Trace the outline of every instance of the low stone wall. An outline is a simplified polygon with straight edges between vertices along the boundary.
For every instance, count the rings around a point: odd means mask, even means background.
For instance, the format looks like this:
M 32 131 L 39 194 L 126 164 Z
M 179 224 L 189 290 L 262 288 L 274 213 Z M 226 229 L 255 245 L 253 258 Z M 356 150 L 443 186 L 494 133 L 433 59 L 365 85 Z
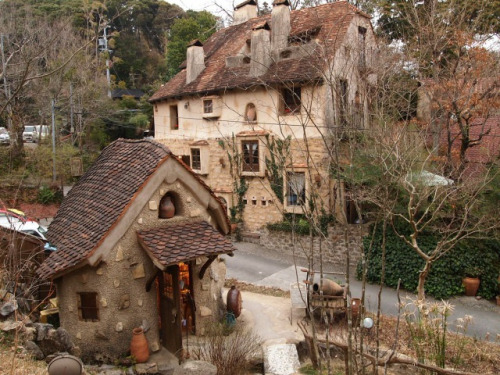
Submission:
M 352 225 L 347 227 L 347 240 L 344 227 L 329 227 L 327 238 L 321 241 L 321 246 L 324 262 L 340 268 L 346 266 L 346 251 L 349 251 L 350 261 L 350 266 L 355 266 L 361 258 L 362 250 L 362 239 L 366 232 L 366 226 Z M 271 231 L 266 228 L 262 228 L 260 238 L 260 244 L 266 248 L 290 256 L 294 255 L 302 258 L 309 257 L 312 253 L 317 259 L 320 249 L 320 236 L 313 237 L 311 247 L 311 237 L 295 234 L 295 241 L 292 240 L 292 233 L 281 231 Z

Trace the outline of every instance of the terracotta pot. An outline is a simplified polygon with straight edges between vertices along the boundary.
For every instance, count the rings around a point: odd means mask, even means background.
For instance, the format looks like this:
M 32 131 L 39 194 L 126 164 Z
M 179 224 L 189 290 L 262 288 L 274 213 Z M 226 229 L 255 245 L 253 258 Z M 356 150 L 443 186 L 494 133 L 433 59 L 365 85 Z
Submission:
M 500 305 L 500 295 L 498 296 L 496 296 L 496 302 L 499 307 Z
M 238 224 L 236 223 L 231 223 L 230 225 L 231 229 L 231 233 L 235 233 L 236 229 L 237 231 Z
M 361 299 L 357 298 L 352 298 L 351 301 L 351 312 L 353 324 L 356 325 L 359 323 L 359 319 L 361 314 Z
M 241 294 L 239 290 L 234 286 L 233 285 L 229 291 L 228 290 L 227 297 L 227 311 L 233 313 L 236 319 L 241 314 L 242 302 Z
M 170 196 L 165 196 L 161 201 L 159 216 L 161 218 L 166 218 L 166 219 L 174 217 L 175 213 L 175 207 Z
M 319 293 L 320 289 L 320 284 L 321 286 L 321 290 L 323 293 L 323 295 L 332 296 L 338 296 L 343 294 L 343 287 L 342 287 L 338 284 L 332 280 L 324 278 L 322 280 L 322 284 L 318 283 L 314 283 L 313 286 L 313 291 L 317 293 Z
M 149 352 L 148 343 L 143 331 L 142 328 L 133 328 L 133 334 L 132 339 L 130 345 L 130 351 L 132 356 L 136 359 L 137 363 L 142 363 L 146 362 L 149 358 Z
M 465 295 L 468 296 L 475 296 L 478 290 L 480 284 L 480 280 L 479 278 L 465 277 L 463 280 L 463 284 L 465 288 Z

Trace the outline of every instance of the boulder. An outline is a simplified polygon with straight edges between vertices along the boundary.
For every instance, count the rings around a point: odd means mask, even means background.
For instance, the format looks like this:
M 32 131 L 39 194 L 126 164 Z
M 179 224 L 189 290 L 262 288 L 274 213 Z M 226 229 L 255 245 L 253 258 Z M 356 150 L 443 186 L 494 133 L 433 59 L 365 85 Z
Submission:
M 41 349 L 32 341 L 27 341 L 24 346 L 24 347 L 29 354 L 34 358 L 38 360 L 42 360 L 45 357 Z

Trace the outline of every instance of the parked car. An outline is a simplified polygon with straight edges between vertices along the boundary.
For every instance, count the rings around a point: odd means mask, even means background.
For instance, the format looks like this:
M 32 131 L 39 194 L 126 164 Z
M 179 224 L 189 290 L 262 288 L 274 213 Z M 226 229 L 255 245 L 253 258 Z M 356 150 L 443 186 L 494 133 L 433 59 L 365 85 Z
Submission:
M 10 144 L 10 137 L 8 132 L 5 127 L 0 127 L 0 144 L 5 145 L 5 144 L 8 145 Z
M 41 226 L 38 222 L 30 220 L 24 221 L 17 219 L 9 220 L 5 220 L 5 218 L 0 218 L 0 226 L 11 229 L 28 234 L 32 235 L 46 241 L 45 235 L 48 229 L 43 226 Z
M 35 125 L 26 125 L 23 134 L 23 141 L 26 142 L 37 142 L 38 140 L 38 133 Z
M 18 220 L 25 222 L 32 219 L 28 218 L 23 211 L 11 208 L 7 208 L 5 209 L 0 209 L 0 220 L 3 221 L 9 221 L 15 220 L 20 221 Z

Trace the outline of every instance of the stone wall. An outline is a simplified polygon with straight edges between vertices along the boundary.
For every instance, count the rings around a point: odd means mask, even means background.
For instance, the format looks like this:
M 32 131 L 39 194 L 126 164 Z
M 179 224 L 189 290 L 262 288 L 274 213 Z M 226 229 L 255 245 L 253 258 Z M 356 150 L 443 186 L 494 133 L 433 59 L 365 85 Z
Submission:
M 351 266 L 355 266 L 361 258 L 362 250 L 362 239 L 366 232 L 366 227 L 357 225 L 349 225 L 347 228 L 347 241 L 345 237 L 344 228 L 331 226 L 328 230 L 328 234 L 327 238 L 321 241 L 321 246 L 324 263 L 330 264 L 335 268 L 345 267 L 346 263 L 346 251 L 349 251 L 350 261 Z M 312 248 L 311 253 L 311 240 L 309 236 L 295 234 L 295 247 L 292 238 L 292 233 L 280 231 L 271 231 L 266 228 L 261 230 L 260 243 L 264 247 L 279 253 L 303 258 L 312 254 L 318 256 L 320 248 L 320 236 L 313 237 Z
M 137 240 L 137 231 L 162 227 L 187 221 L 197 221 L 204 220 L 213 223 L 213 219 L 208 212 L 179 180 L 171 184 L 164 182 L 156 189 L 146 205 L 138 212 L 134 222 L 112 250 L 107 253 L 97 267 L 86 266 L 61 277 L 57 282 L 61 326 L 67 330 L 75 344 L 81 348 L 84 359 L 109 362 L 125 354 L 129 348 L 133 328 L 141 326 L 145 320 L 150 328 L 146 335 L 151 353 L 161 350 L 158 321 L 159 313 L 157 306 L 157 291 L 154 283 L 150 291 L 146 293 L 146 283 L 156 274 L 157 269 L 147 254 L 140 246 Z M 196 318 L 196 334 L 203 334 L 205 326 L 220 318 L 223 304 L 221 292 L 225 276 L 225 264 L 217 260 L 212 263 L 201 281 L 198 275 L 207 258 L 202 257 L 193 262 L 193 296 L 197 305 Z M 98 313 L 98 321 L 84 321 L 79 318 L 78 294 L 83 292 L 97 293 Z M 179 198 L 180 214 L 170 219 L 158 219 L 158 208 L 160 200 L 166 192 L 174 192 Z

